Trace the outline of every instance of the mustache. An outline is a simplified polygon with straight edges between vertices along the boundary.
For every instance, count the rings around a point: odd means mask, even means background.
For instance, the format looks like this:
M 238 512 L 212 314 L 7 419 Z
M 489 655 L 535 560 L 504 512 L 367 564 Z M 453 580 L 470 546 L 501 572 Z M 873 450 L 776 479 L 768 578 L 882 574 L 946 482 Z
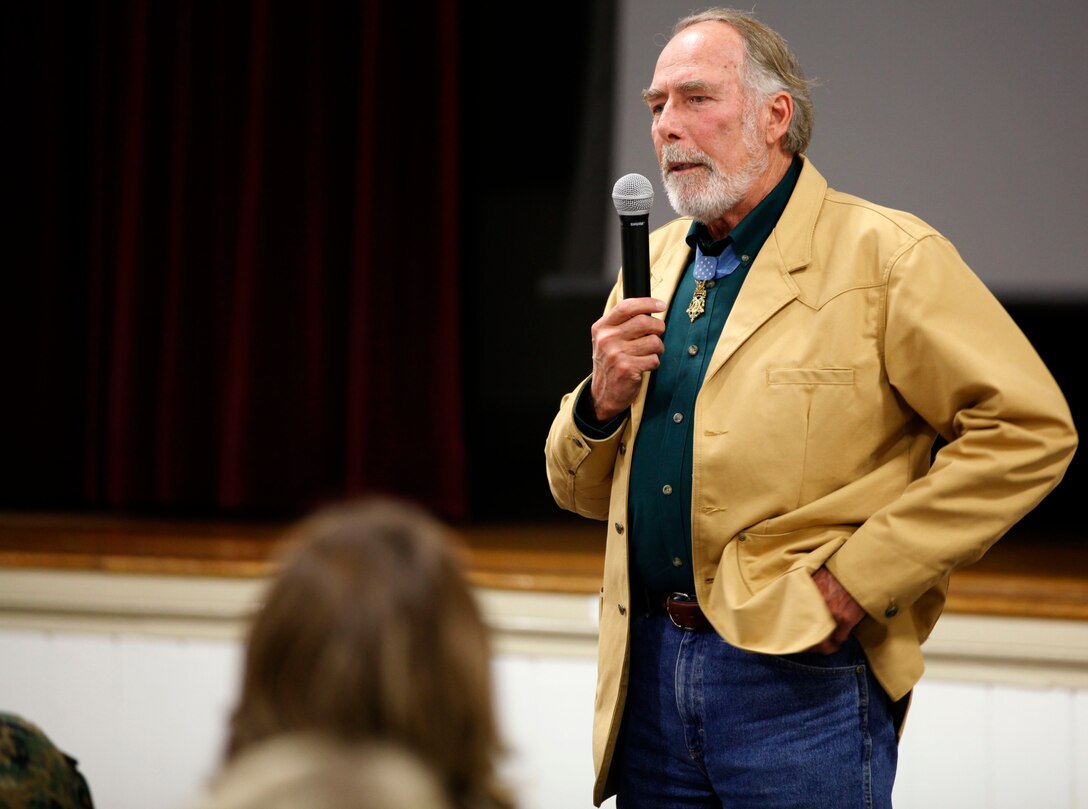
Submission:
M 710 171 L 715 171 L 715 167 L 711 157 L 698 149 L 682 146 L 678 144 L 666 144 L 662 149 L 660 161 L 660 168 L 665 175 L 671 172 L 670 165 L 680 164 L 693 165 L 703 165 Z

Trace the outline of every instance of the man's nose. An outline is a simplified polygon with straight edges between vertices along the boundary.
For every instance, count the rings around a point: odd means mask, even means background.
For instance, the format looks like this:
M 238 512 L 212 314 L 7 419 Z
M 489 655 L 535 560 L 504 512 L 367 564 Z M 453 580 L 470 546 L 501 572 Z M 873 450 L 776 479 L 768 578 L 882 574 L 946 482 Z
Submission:
M 675 141 L 681 138 L 683 133 L 679 116 L 671 101 L 665 103 L 654 121 L 654 132 L 657 138 L 663 141 Z

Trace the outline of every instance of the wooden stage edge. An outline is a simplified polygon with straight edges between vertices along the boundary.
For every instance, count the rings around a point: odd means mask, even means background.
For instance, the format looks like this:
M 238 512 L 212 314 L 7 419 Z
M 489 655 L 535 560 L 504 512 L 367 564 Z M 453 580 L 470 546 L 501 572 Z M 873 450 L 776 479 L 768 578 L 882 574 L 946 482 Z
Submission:
M 242 523 L 167 521 L 111 516 L 0 512 L 0 568 L 28 568 L 170 575 L 255 578 L 273 574 L 286 545 L 282 538 L 286 525 L 278 523 Z M 1029 541 L 1022 537 L 1009 537 L 997 543 L 981 561 L 953 575 L 947 607 L 950 612 L 996 616 L 1088 620 L 1088 543 Z M 598 593 L 603 562 L 604 524 L 587 521 L 574 523 L 462 526 L 454 529 L 465 549 L 468 575 L 473 584 L 487 588 L 589 595 Z

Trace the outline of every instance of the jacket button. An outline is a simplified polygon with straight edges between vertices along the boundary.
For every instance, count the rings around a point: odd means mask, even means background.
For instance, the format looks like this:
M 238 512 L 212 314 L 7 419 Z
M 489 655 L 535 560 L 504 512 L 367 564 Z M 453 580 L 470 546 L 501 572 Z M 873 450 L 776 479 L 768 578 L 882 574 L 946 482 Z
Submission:
M 885 611 L 885 618 L 892 618 L 898 614 L 898 607 L 892 602 Z
M 626 609 L 625 605 L 621 604 L 618 604 L 617 607 L 620 615 L 625 615 L 626 613 Z
M 615 522 L 615 529 L 618 534 L 623 534 L 624 530 L 624 529 L 623 525 L 617 522 L 616 524 Z
M 573 442 L 578 448 L 583 448 L 583 442 L 579 439 L 574 437 Z
M 619 446 L 619 453 L 624 455 L 626 451 L 626 447 L 625 442 L 620 441 Z
M 742 542 L 747 540 L 747 538 L 748 538 L 746 534 L 743 533 L 738 535 L 738 540 Z

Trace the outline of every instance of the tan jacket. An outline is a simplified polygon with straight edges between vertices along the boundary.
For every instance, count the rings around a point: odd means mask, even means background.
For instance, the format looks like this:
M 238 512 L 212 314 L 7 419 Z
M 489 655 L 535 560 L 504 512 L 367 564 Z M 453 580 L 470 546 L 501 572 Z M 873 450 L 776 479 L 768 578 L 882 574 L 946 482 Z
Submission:
M 1052 377 L 1023 334 L 945 238 L 919 219 L 829 189 L 824 179 L 807 160 L 788 205 L 750 270 L 712 357 L 695 409 L 692 494 L 692 550 L 697 595 L 714 627 L 731 644 L 754 651 L 779 655 L 804 650 L 828 636 L 835 624 L 810 574 L 825 564 L 868 613 L 855 631 L 880 682 L 894 700 L 907 695 L 924 671 L 920 647 L 942 611 L 950 572 L 977 559 L 1057 484 L 1072 457 L 1077 439 L 1067 404 Z M 627 503 L 631 453 L 636 444 L 646 389 L 646 380 L 624 426 L 608 440 L 591 441 L 579 432 L 571 415 L 580 387 L 565 396 L 546 441 L 547 472 L 553 496 L 561 507 L 607 523 L 594 735 L 595 801 L 600 803 L 622 713 L 628 649 Z M 652 295 L 669 302 L 689 259 L 687 218 L 660 227 L 650 238 Z M 929 465 L 936 434 L 948 441 Z M 621 296 L 618 284 L 606 305 L 611 308 Z

